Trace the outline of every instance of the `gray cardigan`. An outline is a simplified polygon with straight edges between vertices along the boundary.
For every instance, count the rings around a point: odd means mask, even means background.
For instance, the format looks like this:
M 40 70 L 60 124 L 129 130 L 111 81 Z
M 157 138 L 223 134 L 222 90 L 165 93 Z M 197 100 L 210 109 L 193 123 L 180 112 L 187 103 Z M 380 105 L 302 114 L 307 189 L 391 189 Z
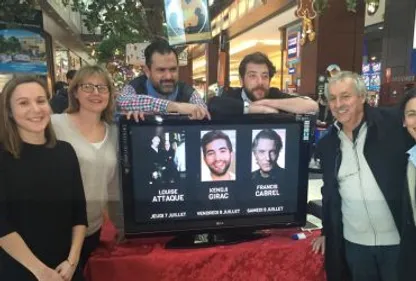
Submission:
M 68 117 L 68 114 L 53 114 L 51 119 L 57 138 L 71 144 L 76 152 L 80 166 L 87 204 L 88 227 L 86 236 L 89 236 L 99 230 L 103 222 L 103 212 L 107 205 L 110 196 L 111 199 L 119 198 L 118 191 L 118 179 L 116 133 L 115 128 L 106 123 L 106 135 L 104 140 L 99 148 L 88 142 Z

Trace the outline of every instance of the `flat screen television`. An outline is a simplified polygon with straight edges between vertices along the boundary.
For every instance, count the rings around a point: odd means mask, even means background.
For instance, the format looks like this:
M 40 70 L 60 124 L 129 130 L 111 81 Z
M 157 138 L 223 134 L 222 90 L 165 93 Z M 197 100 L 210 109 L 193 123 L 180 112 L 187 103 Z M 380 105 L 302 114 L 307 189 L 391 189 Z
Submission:
M 146 116 L 145 120 L 137 122 L 123 117 L 119 120 L 124 226 L 126 238 L 162 235 L 177 235 L 177 237 L 193 237 L 208 233 L 222 237 L 235 235 L 250 236 L 260 229 L 293 227 L 305 225 L 307 200 L 309 150 L 311 135 L 311 117 L 304 115 L 269 115 L 236 116 L 221 120 L 190 120 L 185 116 L 158 115 Z

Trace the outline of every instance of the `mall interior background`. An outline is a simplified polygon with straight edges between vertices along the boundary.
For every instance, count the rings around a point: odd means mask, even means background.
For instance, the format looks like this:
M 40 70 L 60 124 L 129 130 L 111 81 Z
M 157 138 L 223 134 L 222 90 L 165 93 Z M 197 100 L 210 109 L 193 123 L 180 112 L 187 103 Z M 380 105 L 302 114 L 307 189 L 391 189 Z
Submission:
M 343 1 L 329 0 L 329 7 L 324 14 L 313 19 L 313 27 L 316 34 L 316 39 L 301 46 L 300 41 L 303 27 L 301 19 L 295 15 L 299 1 L 287 0 L 210 0 L 210 10 L 212 38 L 209 42 L 187 45 L 181 58 L 181 79 L 193 85 L 205 99 L 218 93 L 218 88 L 239 86 L 238 65 L 244 56 L 255 51 L 261 51 L 268 55 L 278 70 L 271 82 L 271 86 L 279 88 L 286 92 L 292 92 L 317 98 L 317 77 L 325 73 L 325 68 L 330 64 L 336 64 L 345 69 L 361 72 L 372 97 L 380 104 L 390 105 L 396 103 L 403 93 L 405 87 L 415 83 L 416 54 L 416 21 L 415 16 L 416 4 L 415 0 L 406 0 L 398 2 L 393 0 L 378 0 L 379 7 L 374 11 L 360 3 L 356 13 L 347 12 Z M 61 0 L 42 1 L 39 7 L 41 15 L 37 20 L 21 25 L 20 29 L 34 32 L 33 38 L 20 38 L 26 52 L 45 53 L 42 70 L 33 73 L 47 77 L 52 92 L 55 81 L 65 81 L 65 74 L 69 69 L 79 69 L 82 65 L 95 63 L 94 48 L 102 39 L 98 29 L 92 34 L 83 26 L 81 14 L 63 5 Z M 0 68 L 0 90 L 8 79 L 23 72 L 21 68 Z M 132 70 L 124 82 L 141 73 L 141 63 L 130 65 L 125 65 Z M 0 31 L 6 34 L 10 24 L 0 21 Z M 0 56 L 5 61 L 13 60 L 15 57 Z M 105 64 L 111 68 L 111 61 Z

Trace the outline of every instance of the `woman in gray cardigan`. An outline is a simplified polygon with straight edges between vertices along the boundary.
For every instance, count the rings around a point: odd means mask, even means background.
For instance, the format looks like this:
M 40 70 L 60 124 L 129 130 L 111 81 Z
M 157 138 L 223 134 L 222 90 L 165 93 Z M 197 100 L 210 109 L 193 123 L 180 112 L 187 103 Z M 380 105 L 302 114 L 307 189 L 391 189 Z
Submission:
M 68 92 L 69 106 L 65 113 L 52 115 L 52 122 L 58 139 L 69 142 L 75 149 L 80 165 L 87 205 L 88 228 L 79 263 L 83 269 L 89 257 L 99 244 L 100 232 L 104 219 L 108 216 L 107 205 L 109 190 L 116 190 L 117 176 L 116 133 L 110 125 L 113 119 L 113 103 L 115 90 L 108 72 L 99 66 L 85 66 L 79 70 L 69 86 Z

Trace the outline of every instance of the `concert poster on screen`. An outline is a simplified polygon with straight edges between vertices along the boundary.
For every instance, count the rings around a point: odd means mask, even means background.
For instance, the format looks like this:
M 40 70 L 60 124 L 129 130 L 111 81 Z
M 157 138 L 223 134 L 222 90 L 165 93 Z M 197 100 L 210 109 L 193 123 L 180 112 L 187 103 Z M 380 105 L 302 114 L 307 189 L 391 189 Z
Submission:
M 131 131 L 132 144 L 135 148 L 132 153 L 135 211 L 135 220 L 141 222 L 190 219 L 234 217 L 251 215 L 272 215 L 295 212 L 297 208 L 297 198 L 299 157 L 297 148 L 300 138 L 299 127 L 294 124 L 287 124 L 282 127 L 265 124 L 263 125 L 244 126 L 214 125 L 202 128 L 194 126 L 184 127 L 172 126 L 142 127 Z

